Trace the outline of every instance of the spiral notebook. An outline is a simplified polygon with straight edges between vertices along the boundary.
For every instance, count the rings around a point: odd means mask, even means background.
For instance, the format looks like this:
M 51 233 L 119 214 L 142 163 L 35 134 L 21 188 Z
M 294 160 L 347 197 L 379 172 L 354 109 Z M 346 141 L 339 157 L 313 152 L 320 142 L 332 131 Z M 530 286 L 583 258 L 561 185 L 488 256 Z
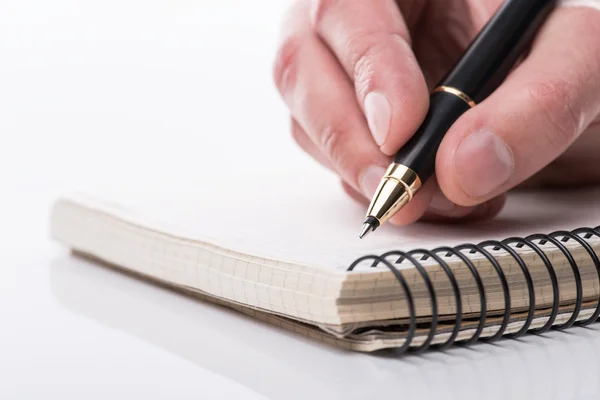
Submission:
M 600 313 L 600 228 L 600 187 L 511 193 L 501 214 L 493 220 L 478 223 L 446 225 L 419 223 L 402 228 L 385 226 L 362 241 L 357 236 L 366 206 L 355 203 L 344 194 L 334 176 L 318 176 L 299 168 L 285 171 L 270 169 L 243 176 L 219 176 L 191 185 L 187 179 L 166 178 L 95 187 L 59 197 L 51 209 L 51 235 L 74 252 L 137 277 L 217 303 L 319 341 L 357 351 L 372 351 L 394 347 L 399 352 L 442 348 L 594 323 Z

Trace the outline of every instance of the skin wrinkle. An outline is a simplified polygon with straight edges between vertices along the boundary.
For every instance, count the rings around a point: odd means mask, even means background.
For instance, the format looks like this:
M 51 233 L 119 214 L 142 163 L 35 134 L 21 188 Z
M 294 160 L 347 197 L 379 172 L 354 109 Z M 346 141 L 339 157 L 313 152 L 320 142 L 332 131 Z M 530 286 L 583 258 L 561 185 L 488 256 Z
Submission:
M 387 44 L 383 41 L 380 40 L 375 42 L 380 44 L 378 46 L 372 47 L 363 46 L 363 51 L 352 56 L 352 62 L 354 66 L 352 73 L 355 87 L 360 98 L 364 98 L 368 92 L 373 78 L 377 70 L 375 65 L 373 65 L 372 60 L 374 59 L 373 55 L 379 52 L 385 53 L 388 48 Z M 393 41 L 397 41 L 401 45 L 407 46 L 405 39 L 401 35 L 394 33 L 388 33 L 388 38 Z
M 372 56 L 374 52 L 380 51 L 391 48 L 382 42 L 381 50 L 379 48 L 372 48 L 372 52 L 362 57 L 356 62 L 354 70 L 354 85 L 356 93 L 360 99 L 364 99 L 369 92 L 375 87 L 380 87 L 387 82 L 381 80 L 382 78 L 380 74 L 377 74 L 377 66 L 371 61 L 375 58 Z M 406 87 L 410 88 L 410 85 L 398 85 L 393 89 L 397 97 L 410 100 L 411 92 Z M 411 59 L 405 59 L 405 68 L 412 74 L 417 75 L 422 73 L 421 69 L 417 62 L 411 62 Z M 408 51 L 412 52 L 412 50 L 400 35 L 392 34 L 389 39 L 401 46 L 406 46 Z M 381 56 L 376 58 L 381 60 Z
M 554 81 L 546 80 L 542 80 L 535 84 L 528 87 L 529 94 L 532 102 L 545 105 L 542 110 L 544 112 L 547 119 L 555 129 L 558 134 L 551 134 L 546 136 L 547 140 L 552 143 L 553 148 L 562 148 L 566 143 L 570 143 L 575 140 L 579 132 L 577 131 L 579 124 L 578 118 L 574 111 L 574 105 L 573 104 L 575 97 L 571 95 L 572 89 L 572 85 L 563 79 L 554 78 Z M 554 113 L 553 104 L 563 104 L 563 113 Z

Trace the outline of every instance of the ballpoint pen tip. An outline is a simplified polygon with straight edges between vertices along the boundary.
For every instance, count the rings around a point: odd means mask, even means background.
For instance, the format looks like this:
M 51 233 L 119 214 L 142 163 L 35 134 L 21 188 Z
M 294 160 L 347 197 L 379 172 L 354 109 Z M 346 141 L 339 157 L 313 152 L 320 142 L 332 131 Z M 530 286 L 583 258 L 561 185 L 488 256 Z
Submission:
M 362 227 L 359 237 L 361 239 L 365 237 L 367 235 L 372 231 L 374 230 L 374 228 L 369 222 L 365 222 Z

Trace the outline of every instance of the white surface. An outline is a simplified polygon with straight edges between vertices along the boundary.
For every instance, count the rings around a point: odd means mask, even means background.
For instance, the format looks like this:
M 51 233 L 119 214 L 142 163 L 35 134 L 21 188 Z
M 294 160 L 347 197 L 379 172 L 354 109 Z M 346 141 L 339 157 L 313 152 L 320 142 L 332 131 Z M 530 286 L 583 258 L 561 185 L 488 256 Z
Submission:
M 180 296 L 73 257 L 47 238 L 47 216 L 53 197 L 83 182 L 109 190 L 115 175 L 148 183 L 158 173 L 202 190 L 212 170 L 235 175 L 232 167 L 244 150 L 268 142 L 275 150 L 287 146 L 299 164 L 317 174 L 326 174 L 295 149 L 287 131 L 287 116 L 270 83 L 270 67 L 279 15 L 285 5 L 278 1 L 143 1 L 22 0 L 5 2 L 0 6 L 0 177 L 3 187 L 0 211 L 0 399 L 190 398 L 222 399 L 379 398 L 461 399 L 465 398 L 596 399 L 600 393 L 600 325 L 516 341 L 402 358 L 347 353 L 327 347 L 224 310 Z M 279 153 L 273 153 L 271 160 L 256 164 L 268 169 L 278 161 Z M 209 149 L 214 158 L 200 157 Z M 180 169 L 197 173 L 173 174 Z

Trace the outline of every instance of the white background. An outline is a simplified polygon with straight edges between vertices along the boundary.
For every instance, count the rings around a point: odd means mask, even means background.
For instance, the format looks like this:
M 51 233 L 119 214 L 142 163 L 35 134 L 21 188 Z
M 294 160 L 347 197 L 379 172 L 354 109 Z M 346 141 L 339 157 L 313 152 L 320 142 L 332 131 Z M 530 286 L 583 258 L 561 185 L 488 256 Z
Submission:
M 201 188 L 203 179 L 211 179 L 211 172 L 232 169 L 240 155 L 262 145 L 289 150 L 286 156 L 313 165 L 293 144 L 287 130 L 288 119 L 271 82 L 271 64 L 284 1 L 102 0 L 16 0 L 0 2 L 0 343 L 0 399 L 200 398 L 205 399 L 388 398 L 451 399 L 597 399 L 600 392 L 600 326 L 534 337 L 414 357 L 355 354 L 336 350 L 235 314 L 147 284 L 74 257 L 48 238 L 48 215 L 53 198 L 83 181 L 108 186 L 116 173 L 134 180 L 150 180 L 158 174 L 170 179 L 182 179 Z M 272 168 L 279 156 L 274 153 L 263 168 Z

